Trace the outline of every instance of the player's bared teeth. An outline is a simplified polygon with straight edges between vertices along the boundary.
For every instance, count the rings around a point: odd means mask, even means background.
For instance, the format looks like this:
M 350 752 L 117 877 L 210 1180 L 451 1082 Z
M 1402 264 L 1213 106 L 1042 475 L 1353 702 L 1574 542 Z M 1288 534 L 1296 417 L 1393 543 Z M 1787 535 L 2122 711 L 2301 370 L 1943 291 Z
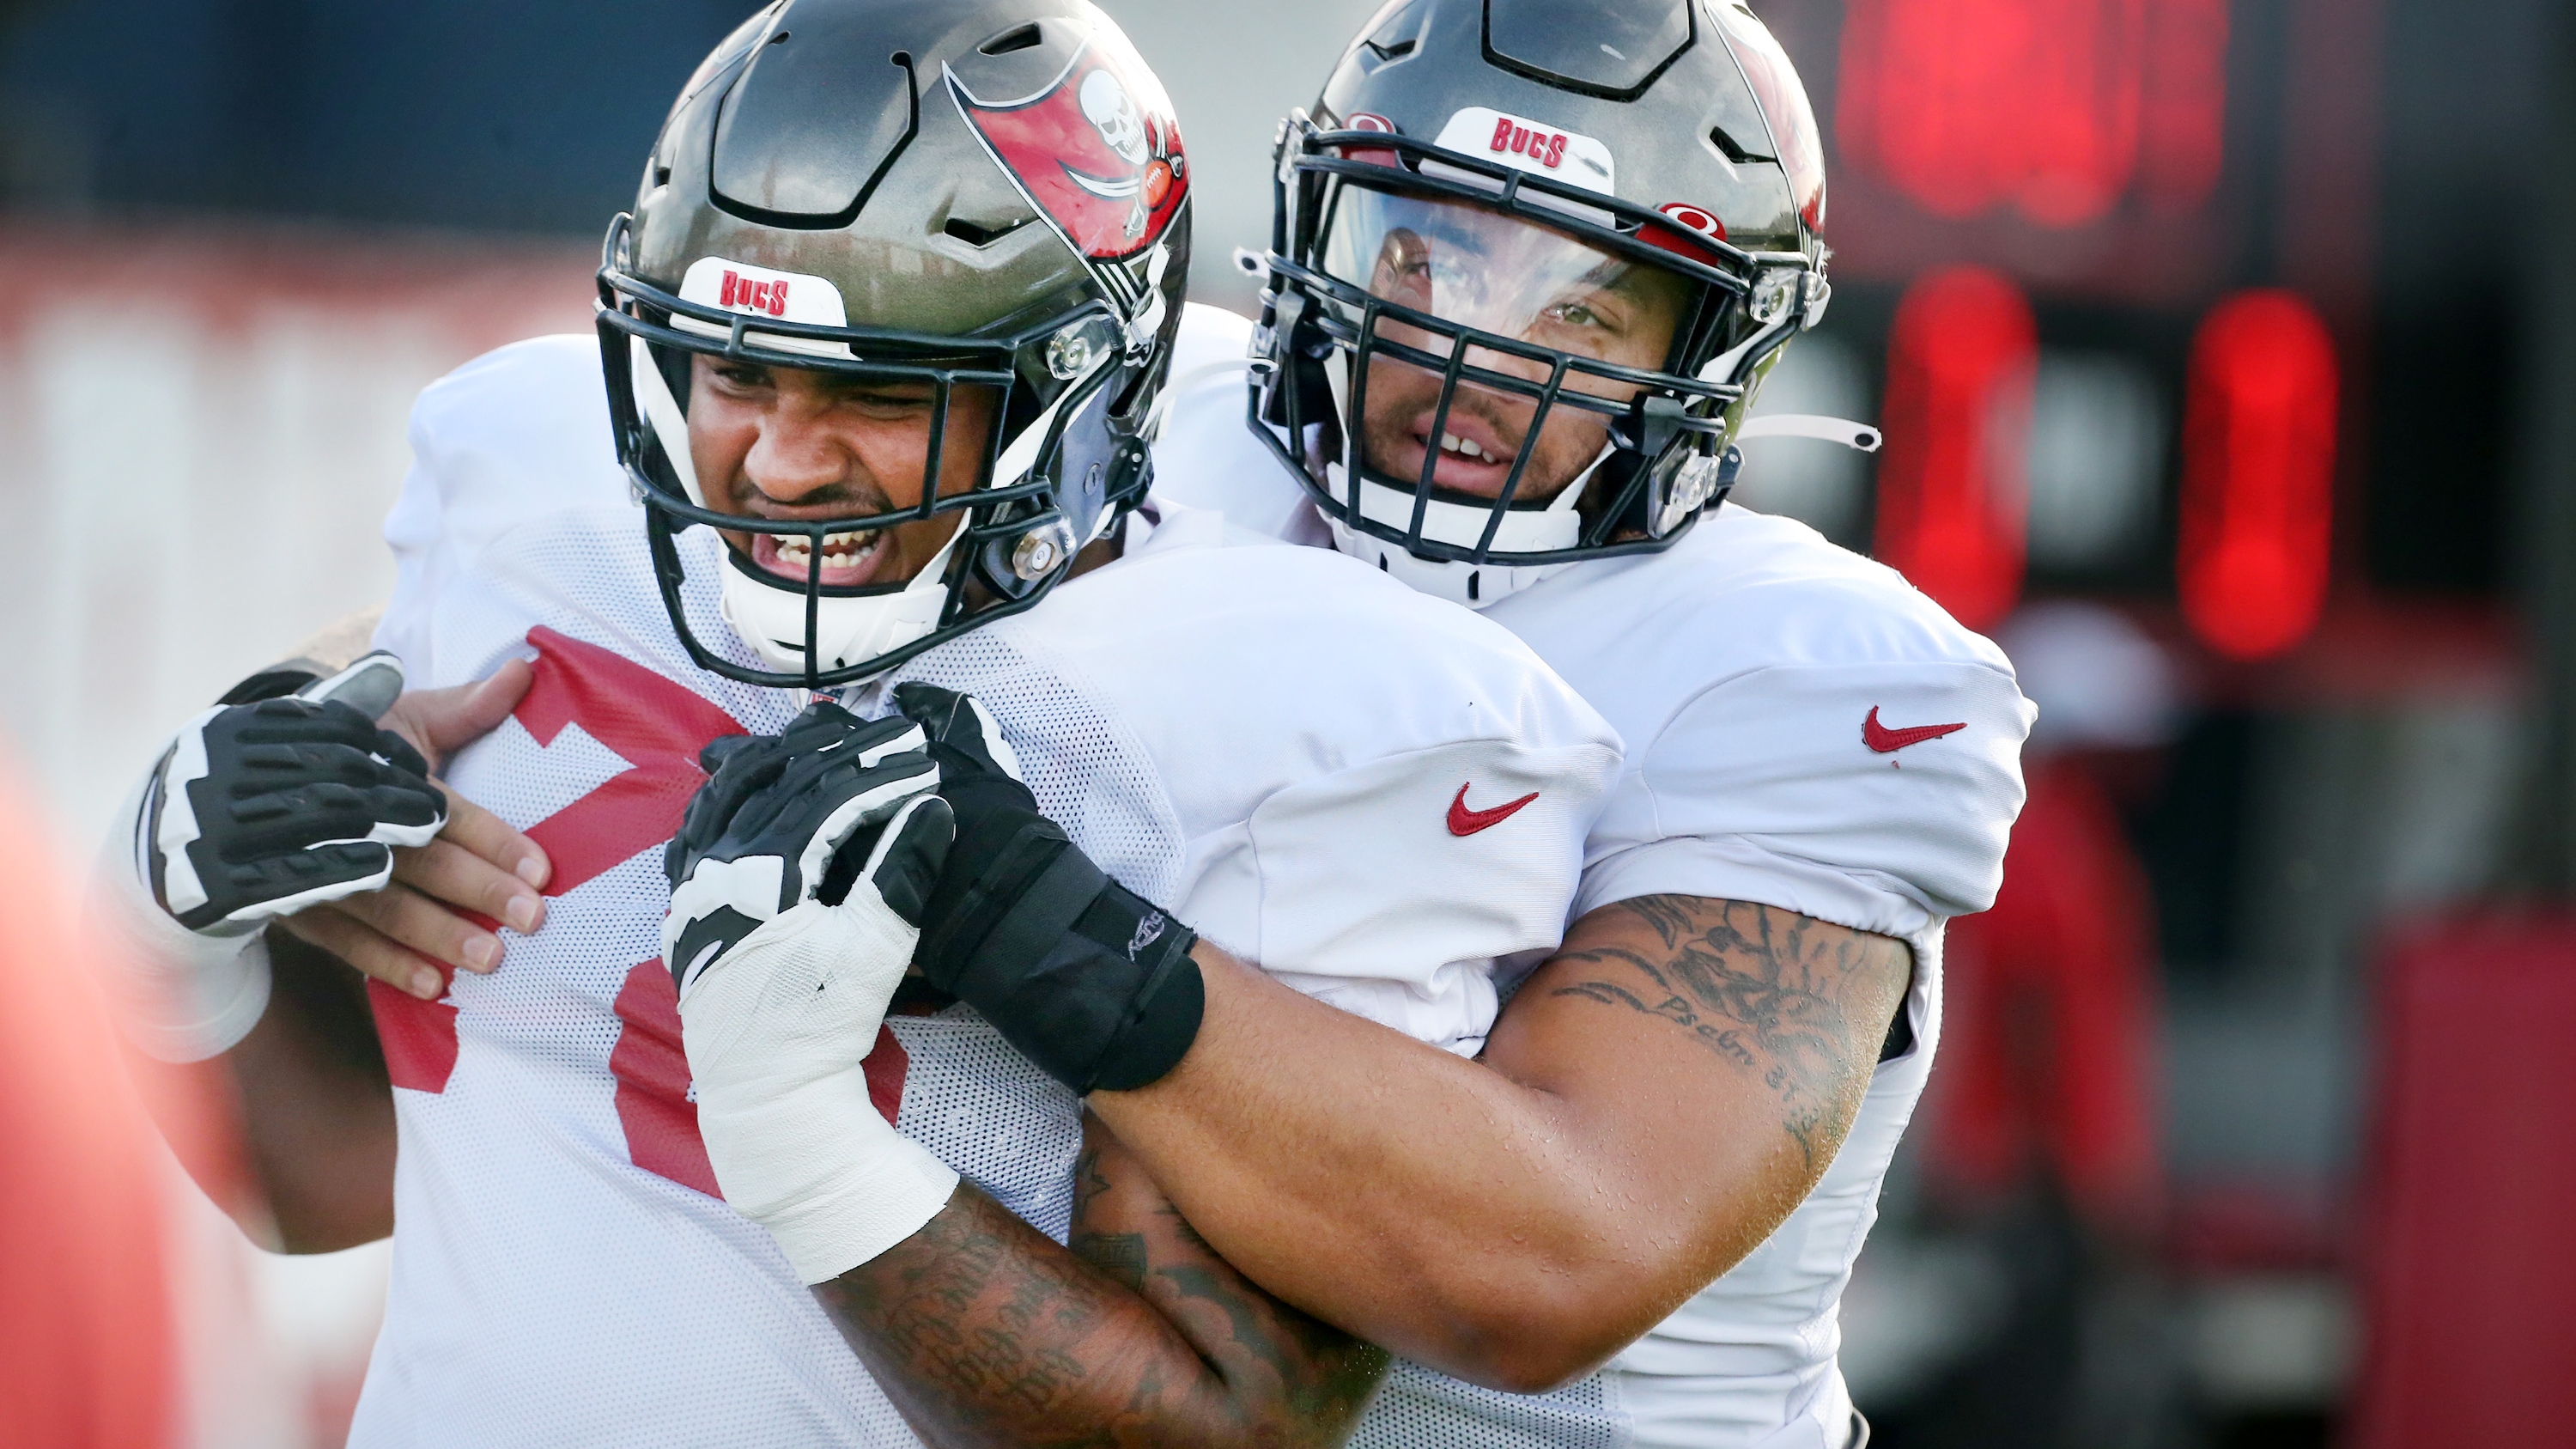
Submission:
M 883 536 L 881 531 L 864 530 L 832 533 L 824 537 L 824 549 L 827 556 L 847 557 L 868 551 Z M 783 560 L 803 561 L 811 552 L 811 541 L 805 536 L 773 535 L 772 539 L 778 557 Z
M 1472 440 L 1444 433 L 1441 442 L 1441 451 L 1481 461 L 1488 460 L 1488 456 L 1480 446 Z

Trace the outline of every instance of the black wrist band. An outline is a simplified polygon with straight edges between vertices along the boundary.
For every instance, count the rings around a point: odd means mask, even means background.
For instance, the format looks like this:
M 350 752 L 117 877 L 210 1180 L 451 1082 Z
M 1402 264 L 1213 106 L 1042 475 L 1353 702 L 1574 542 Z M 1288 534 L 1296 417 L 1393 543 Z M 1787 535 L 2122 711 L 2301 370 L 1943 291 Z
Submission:
M 928 980 L 973 1006 L 1034 1063 L 1076 1091 L 1132 1090 L 1165 1076 L 1192 1045 L 1203 1011 L 1204 985 L 1189 952 L 1196 933 L 1103 873 L 1050 822 L 1030 813 L 977 842 L 985 863 L 964 886 L 939 892 L 917 957 Z

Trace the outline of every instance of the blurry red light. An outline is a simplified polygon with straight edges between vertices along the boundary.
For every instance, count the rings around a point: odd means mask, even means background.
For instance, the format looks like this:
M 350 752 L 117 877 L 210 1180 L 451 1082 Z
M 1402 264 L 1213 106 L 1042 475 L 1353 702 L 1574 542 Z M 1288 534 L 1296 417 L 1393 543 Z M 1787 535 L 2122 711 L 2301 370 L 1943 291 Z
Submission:
M 1875 553 L 1972 629 L 1990 627 L 2010 611 L 2022 581 L 2027 490 L 2024 460 L 2036 363 L 2036 329 L 2028 303 L 2013 283 L 1986 269 L 1965 267 L 1934 272 L 1917 281 L 1899 305 L 1891 338 L 1884 420 L 1887 442 L 1879 472 Z
M 2240 660 L 2271 656 L 2300 642 L 2318 622 L 2328 584 L 2339 371 L 2330 335 L 2312 309 L 2294 294 L 2270 290 L 2241 293 L 2221 303 L 2202 323 L 2193 345 L 2184 429 L 2184 463 L 2178 567 L 2183 612 L 2193 631 L 2216 651 Z
M 2229 29 L 2228 0 L 2157 0 L 2150 12 L 2146 40 L 2139 188 L 2151 209 L 2170 214 L 2191 213 L 2208 199 L 2218 180 L 2223 152 L 2226 64 Z
M 1837 93 L 1837 135 L 1845 159 L 1878 176 L 1934 215 L 1966 218 L 2007 202 L 2041 225 L 2072 228 L 2102 219 L 2136 185 L 2159 210 L 2190 210 L 2205 200 L 2217 176 L 2224 115 L 2228 0 L 1853 0 L 1846 12 Z

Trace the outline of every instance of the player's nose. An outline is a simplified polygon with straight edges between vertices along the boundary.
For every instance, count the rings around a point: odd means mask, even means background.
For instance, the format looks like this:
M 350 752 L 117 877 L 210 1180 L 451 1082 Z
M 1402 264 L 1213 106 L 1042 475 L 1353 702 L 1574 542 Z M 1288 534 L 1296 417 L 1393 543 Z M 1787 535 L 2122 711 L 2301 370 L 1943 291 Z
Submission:
M 743 466 L 746 477 L 765 497 L 782 504 L 831 503 L 850 491 L 858 460 L 827 427 L 793 409 L 780 408 L 766 414 Z

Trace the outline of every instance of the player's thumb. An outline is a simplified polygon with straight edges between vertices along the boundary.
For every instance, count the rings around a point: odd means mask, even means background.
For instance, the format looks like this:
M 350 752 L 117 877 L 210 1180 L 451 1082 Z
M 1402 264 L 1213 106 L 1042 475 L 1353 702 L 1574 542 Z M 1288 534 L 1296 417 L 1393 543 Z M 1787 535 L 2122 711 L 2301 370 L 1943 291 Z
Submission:
M 513 658 L 484 680 L 468 684 L 406 693 L 380 722 L 413 742 L 437 769 L 446 757 L 493 730 L 517 708 L 533 681 L 533 668 L 527 661 Z
M 956 835 L 954 813 L 948 802 L 935 794 L 924 794 L 907 803 L 886 826 L 863 872 L 889 910 L 911 927 L 920 927 L 927 900 L 943 869 Z

